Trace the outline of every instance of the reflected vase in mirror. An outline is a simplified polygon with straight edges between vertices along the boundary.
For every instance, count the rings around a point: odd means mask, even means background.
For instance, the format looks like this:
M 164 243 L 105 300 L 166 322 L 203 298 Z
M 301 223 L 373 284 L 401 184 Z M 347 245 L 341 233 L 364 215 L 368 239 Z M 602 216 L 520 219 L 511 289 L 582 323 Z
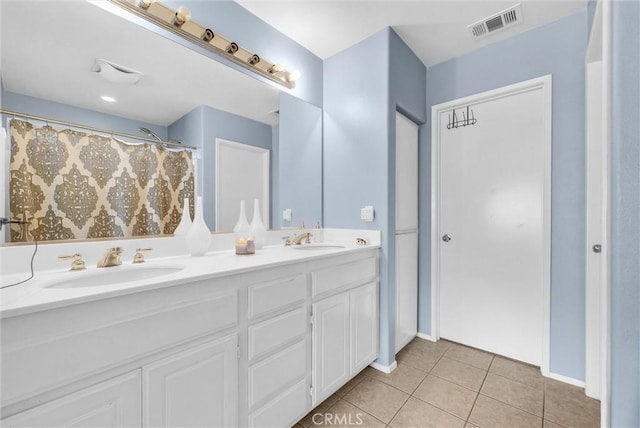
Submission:
M 249 223 L 247 219 L 245 205 L 245 201 L 241 199 L 240 204 L 240 211 L 238 220 L 233 230 L 234 234 L 239 235 L 247 235 L 249 230 Z
M 195 213 L 195 217 L 192 225 L 185 237 L 188 251 L 190 252 L 192 256 L 203 256 L 209 249 L 211 238 L 211 233 L 205 222 L 203 214 L 203 208 L 202 197 L 198 196 L 196 200 Z
M 191 228 L 193 222 L 191 218 L 189 206 L 189 198 L 184 198 L 184 200 L 181 220 L 180 222 L 174 231 L 174 236 L 185 236 Z
M 264 246 L 266 239 L 266 229 L 262 221 L 259 208 L 259 199 L 254 199 L 254 209 L 253 218 L 249 228 L 249 234 L 253 236 L 255 240 L 255 248 L 258 249 L 262 248 Z

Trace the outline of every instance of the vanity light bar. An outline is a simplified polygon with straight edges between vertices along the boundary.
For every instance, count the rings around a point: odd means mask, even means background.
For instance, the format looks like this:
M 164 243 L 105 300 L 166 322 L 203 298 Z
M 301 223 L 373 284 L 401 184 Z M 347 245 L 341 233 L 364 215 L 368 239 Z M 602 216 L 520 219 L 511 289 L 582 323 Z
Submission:
M 258 55 L 240 46 L 236 43 L 193 21 L 189 18 L 183 19 L 187 12 L 182 7 L 178 18 L 178 12 L 157 1 L 149 0 L 144 1 L 138 0 L 107 0 L 110 2 L 194 43 L 230 60 L 239 65 L 287 88 L 291 89 L 295 88 L 295 82 L 299 76 L 299 72 L 290 72 L 284 69 L 281 63 L 271 63 Z

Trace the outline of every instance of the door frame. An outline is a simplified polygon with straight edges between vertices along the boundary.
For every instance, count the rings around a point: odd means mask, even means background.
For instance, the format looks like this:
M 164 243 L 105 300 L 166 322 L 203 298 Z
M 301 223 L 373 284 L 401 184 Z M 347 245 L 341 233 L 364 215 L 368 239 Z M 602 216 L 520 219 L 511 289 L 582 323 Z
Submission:
M 233 149 L 262 153 L 263 177 L 263 193 L 265 196 L 260 206 L 262 223 L 269 229 L 270 221 L 270 166 L 269 162 L 270 154 L 270 150 L 264 148 L 243 143 L 236 142 L 219 138 L 215 138 L 215 231 L 220 233 L 219 226 L 219 199 L 218 197 L 220 189 L 219 165 L 220 159 L 219 152 L 222 145 Z M 253 206 L 250 200 L 248 206 Z M 248 219 L 250 223 L 252 219 Z
M 550 334 L 550 278 L 551 244 L 551 154 L 552 128 L 552 75 L 547 75 L 540 77 L 432 106 L 432 163 L 431 212 L 432 216 L 431 233 L 431 334 L 437 341 L 440 337 L 440 273 L 439 269 L 440 251 L 439 239 L 441 235 L 439 210 L 440 204 L 440 179 L 441 133 L 440 120 L 442 115 L 454 108 L 498 99 L 536 90 L 542 90 L 545 98 L 544 127 L 544 165 L 543 228 L 543 271 L 542 298 L 543 321 L 540 327 L 542 332 L 542 346 L 541 371 L 544 376 L 549 376 Z
M 607 427 L 609 423 L 610 380 L 609 357 L 609 334 L 610 324 L 609 320 L 610 260 L 609 244 L 610 230 L 610 205 L 609 201 L 610 183 L 610 149 L 611 133 L 610 129 L 611 101 L 611 2 L 601 1 L 596 3 L 596 8 L 585 59 L 586 102 L 585 119 L 587 152 L 586 165 L 586 195 L 587 199 L 586 212 L 587 219 L 586 242 L 586 261 L 591 255 L 593 244 L 600 243 L 602 247 L 599 278 L 591 278 L 589 264 L 586 264 L 585 341 L 585 395 L 601 400 L 601 426 Z M 598 209 L 588 203 L 590 195 L 588 185 L 590 180 L 601 180 L 600 199 L 600 239 L 597 243 L 589 227 L 590 209 Z M 594 118 L 590 108 L 590 102 L 601 103 L 599 126 L 589 126 Z M 595 174 L 591 166 L 599 170 L 599 174 Z

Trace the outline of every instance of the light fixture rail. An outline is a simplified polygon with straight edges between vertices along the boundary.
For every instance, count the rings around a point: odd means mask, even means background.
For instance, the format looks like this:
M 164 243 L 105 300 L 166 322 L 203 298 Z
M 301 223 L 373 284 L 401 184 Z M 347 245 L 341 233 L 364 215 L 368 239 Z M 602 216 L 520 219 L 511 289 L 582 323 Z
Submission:
M 227 59 L 240 66 L 289 89 L 293 89 L 300 75 L 298 71 L 288 71 L 284 68 L 284 64 L 279 62 L 271 63 L 253 52 L 240 46 L 235 42 L 192 20 L 190 11 L 185 7 L 181 7 L 176 11 L 156 0 L 108 0 L 109 2 L 191 42 L 219 56 Z

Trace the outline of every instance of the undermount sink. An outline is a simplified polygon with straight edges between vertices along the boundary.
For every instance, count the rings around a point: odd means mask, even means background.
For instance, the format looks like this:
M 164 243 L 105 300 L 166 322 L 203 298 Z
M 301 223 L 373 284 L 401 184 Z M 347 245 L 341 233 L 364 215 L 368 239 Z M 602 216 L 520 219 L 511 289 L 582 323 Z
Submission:
M 184 266 L 142 266 L 124 265 L 115 267 L 101 268 L 94 268 L 80 272 L 71 272 L 65 274 L 65 278 L 58 279 L 45 286 L 48 288 L 65 288 L 92 287 L 110 285 L 120 285 L 125 283 L 138 281 L 167 275 L 178 272 L 184 269 Z
M 336 249 L 342 249 L 346 246 L 336 244 L 324 243 L 312 243 L 310 244 L 292 245 L 291 248 L 297 250 L 316 251 Z

